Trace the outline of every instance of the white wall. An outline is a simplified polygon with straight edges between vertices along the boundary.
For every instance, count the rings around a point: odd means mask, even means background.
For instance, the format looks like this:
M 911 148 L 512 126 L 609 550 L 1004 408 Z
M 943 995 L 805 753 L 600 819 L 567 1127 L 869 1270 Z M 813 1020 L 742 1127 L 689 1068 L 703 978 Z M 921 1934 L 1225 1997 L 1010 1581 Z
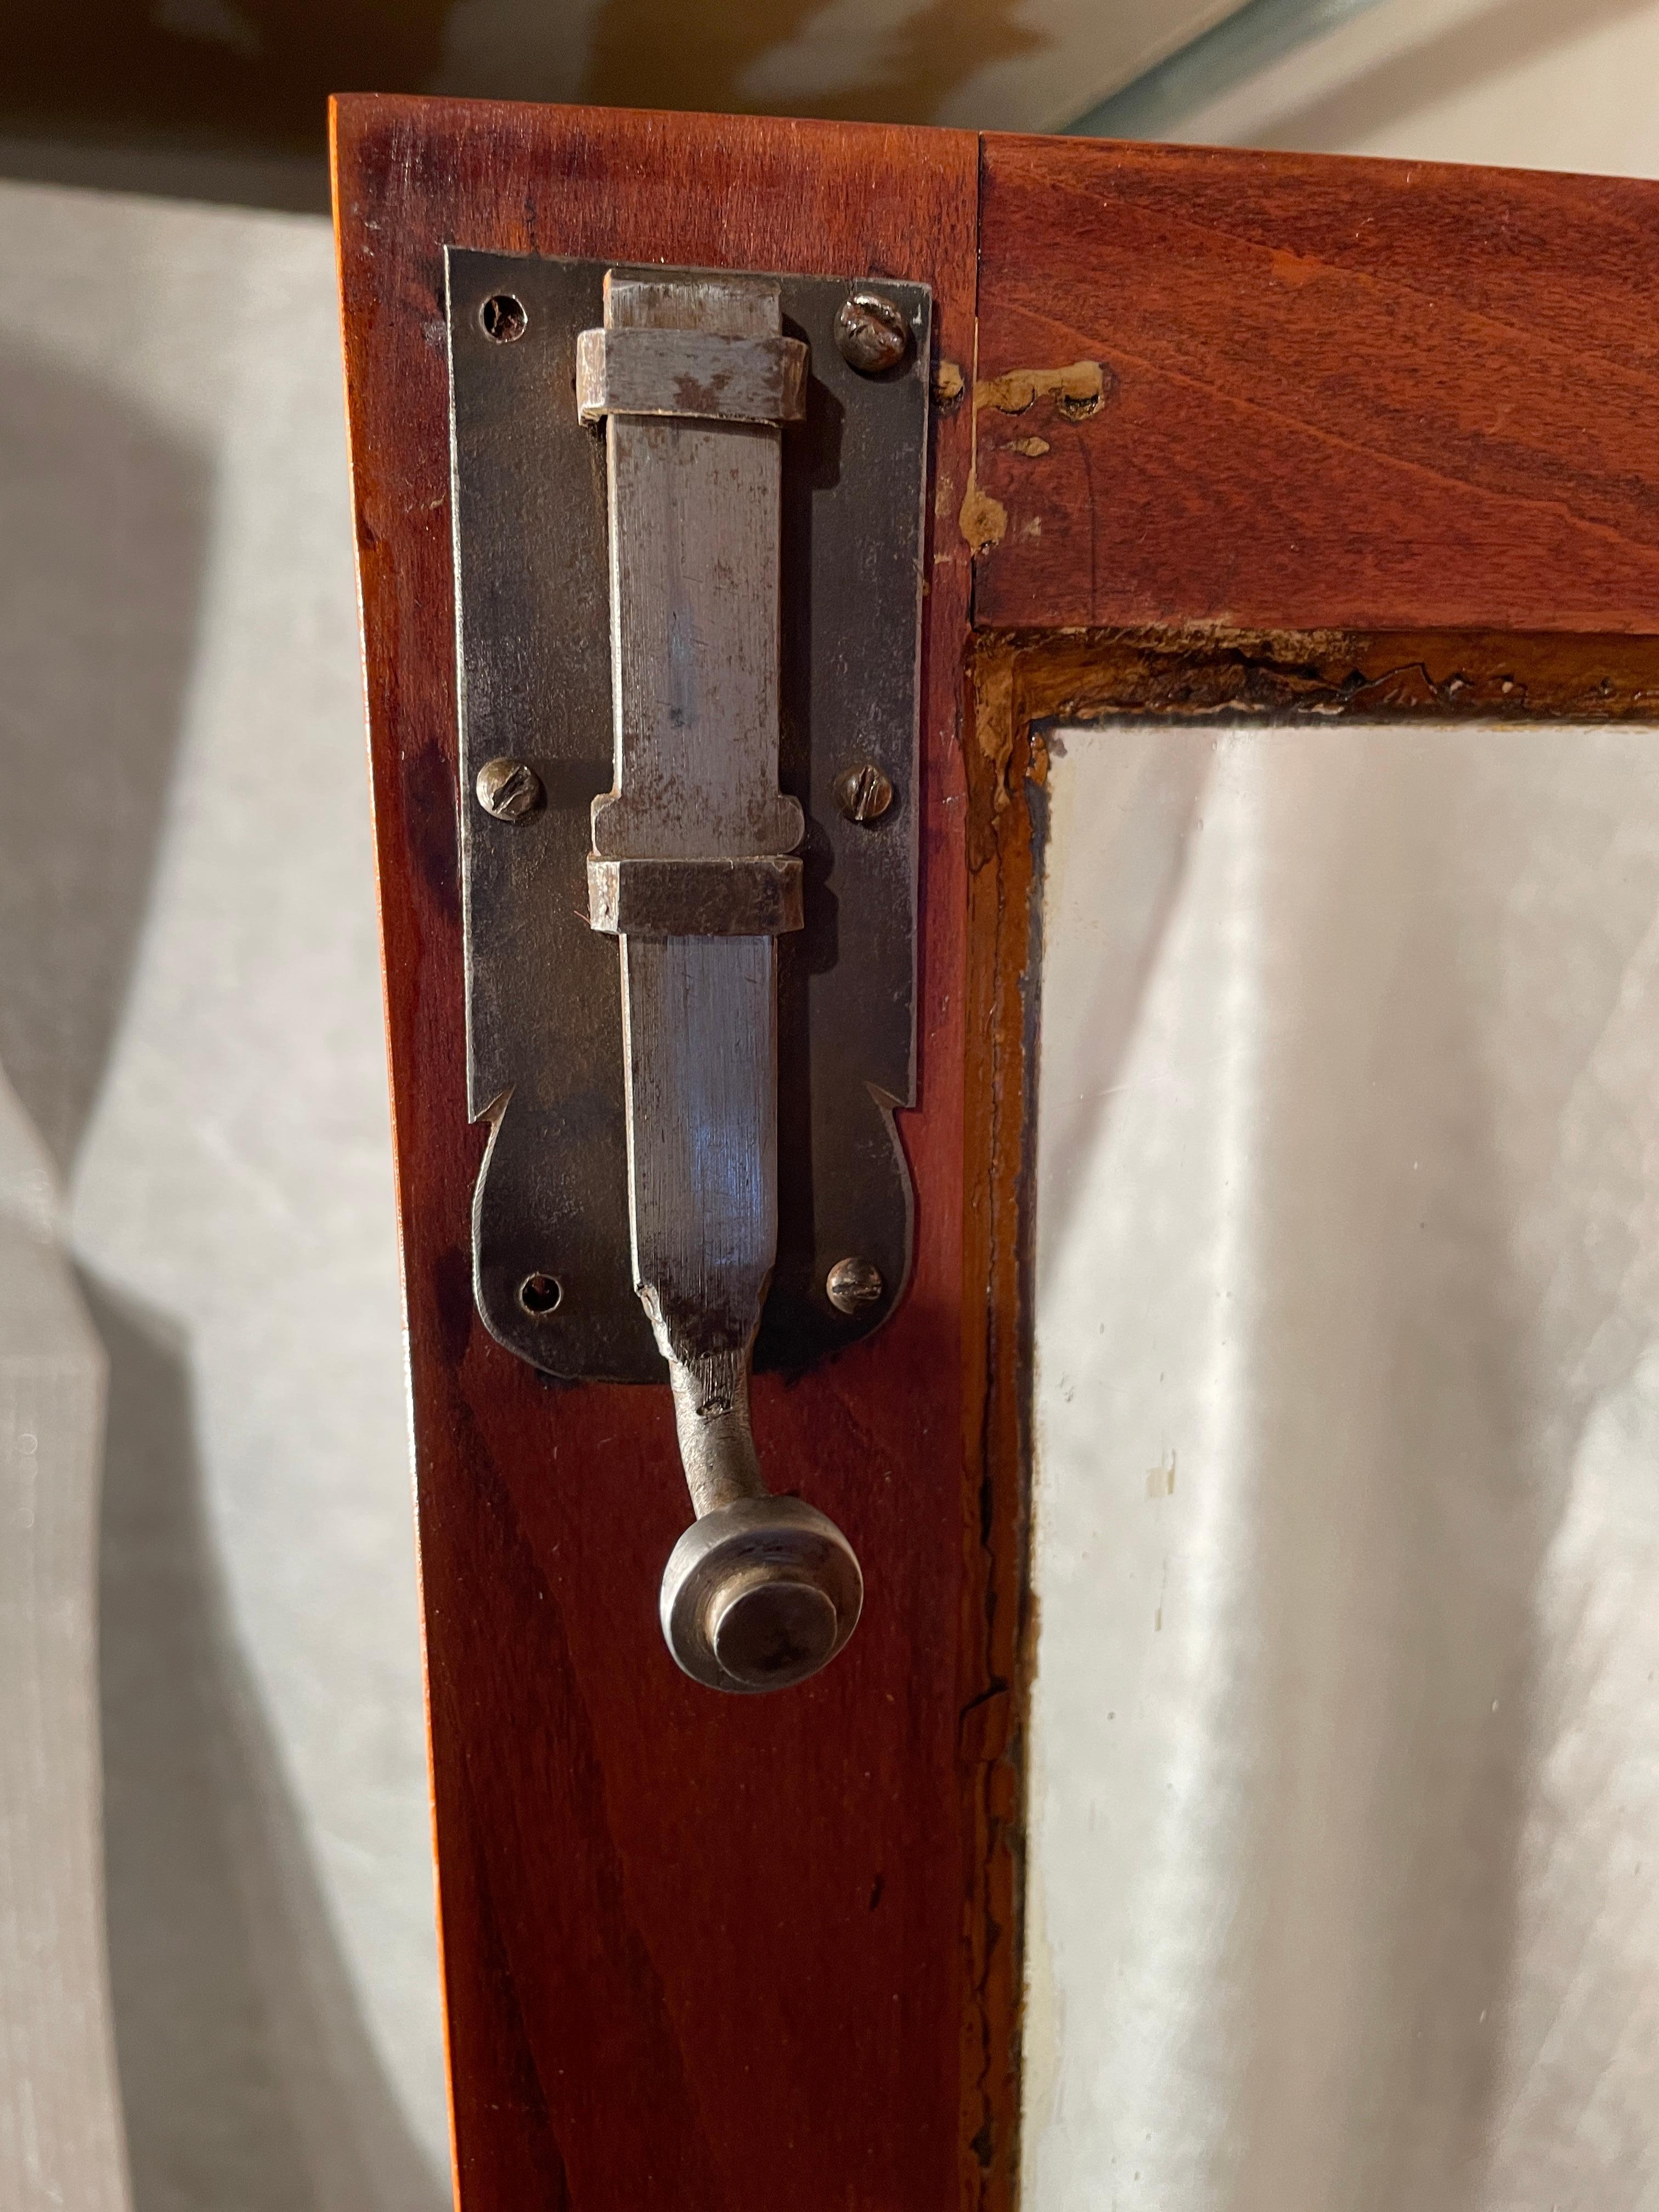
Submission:
M 0 185 L 0 1064 L 55 1162 L 63 1228 L 110 1364 L 99 1604 L 110 1948 L 116 2039 L 137 2212 L 422 2212 L 447 2200 L 447 2152 L 401 1338 L 331 246 L 325 222 Z

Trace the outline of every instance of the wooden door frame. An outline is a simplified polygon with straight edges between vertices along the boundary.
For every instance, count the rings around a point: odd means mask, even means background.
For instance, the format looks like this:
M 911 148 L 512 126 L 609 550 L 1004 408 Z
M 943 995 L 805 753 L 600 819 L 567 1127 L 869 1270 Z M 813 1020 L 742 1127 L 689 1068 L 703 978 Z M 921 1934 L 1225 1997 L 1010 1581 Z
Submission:
M 1639 717 L 1659 700 L 1659 322 L 1644 294 L 1659 249 L 1659 187 L 1614 180 L 850 125 L 359 96 L 336 104 L 335 183 L 410 1351 L 452 2106 L 462 2212 L 628 2206 L 888 2212 L 1004 2212 L 1018 2182 L 1033 1083 L 1045 727 L 1118 714 Z M 716 1711 L 649 1649 L 654 1570 L 684 1512 L 664 1392 L 547 1391 L 475 1325 L 467 1261 L 469 1198 L 482 1139 L 465 1116 L 441 246 L 516 252 L 925 279 L 936 295 L 935 411 L 924 650 L 921 1095 L 900 1124 L 919 1192 L 917 1273 L 902 1309 L 871 1343 L 757 1405 L 763 1443 L 800 1443 L 872 1577 L 871 1613 L 843 1660 L 759 1719 Z M 733 1773 L 750 1863 L 708 1823 L 720 1773 Z

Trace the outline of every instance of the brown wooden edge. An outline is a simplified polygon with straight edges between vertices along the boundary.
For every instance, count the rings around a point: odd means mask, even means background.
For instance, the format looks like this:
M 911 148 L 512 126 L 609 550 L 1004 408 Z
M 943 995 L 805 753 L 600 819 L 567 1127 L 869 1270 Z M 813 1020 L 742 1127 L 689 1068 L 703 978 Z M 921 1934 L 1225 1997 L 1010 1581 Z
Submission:
M 419 1485 L 428 1697 L 457 2170 L 467 2212 L 536 2202 L 608 2203 L 653 2175 L 691 2212 L 720 2200 L 739 2136 L 747 2136 L 742 2203 L 790 2180 L 800 2204 L 840 2204 L 853 2187 L 909 2209 L 957 2193 L 968 2212 L 1004 2212 L 1016 2181 L 1024 1488 L 1019 1364 L 1023 1055 L 963 1043 L 969 1012 L 999 1005 L 1022 956 L 1001 921 L 1028 909 L 989 858 L 1004 815 L 983 775 L 961 787 L 969 551 L 955 524 L 967 481 L 969 410 L 945 404 L 938 415 L 928 620 L 922 1112 L 901 1124 L 921 1163 L 919 1280 L 939 1324 L 936 1357 L 916 1298 L 855 1361 L 758 1399 L 757 1425 L 803 1437 L 895 1436 L 899 1486 L 860 1506 L 890 1566 L 854 1651 L 794 1706 L 820 1734 L 810 1759 L 782 1706 L 724 1717 L 653 1672 L 653 1698 L 674 1714 L 677 1763 L 706 1776 L 714 1734 L 739 1730 L 775 1769 L 801 1770 L 799 1905 L 811 1916 L 826 1874 L 863 1849 L 848 1824 L 872 1820 L 903 1942 L 810 1966 L 822 2020 L 800 2049 L 732 2050 L 730 2078 L 703 2106 L 684 2082 L 731 2038 L 718 2012 L 695 2046 L 673 2025 L 692 1958 L 720 1971 L 717 1928 L 669 1938 L 651 1990 L 641 1947 L 677 1907 L 627 1728 L 632 1675 L 664 1664 L 657 1641 L 627 1617 L 599 1629 L 573 1577 L 615 1576 L 619 1592 L 640 1589 L 678 1505 L 666 1415 L 652 1394 L 573 1389 L 551 1401 L 475 1327 L 466 1275 L 467 1202 L 481 1137 L 465 1126 L 457 1075 L 461 1000 L 453 873 L 454 719 L 441 392 L 438 241 L 788 267 L 908 268 L 915 210 L 901 180 L 929 180 L 944 382 L 961 390 L 971 343 L 974 141 L 945 133 L 367 99 L 336 110 L 343 289 Z M 575 1501 L 538 1474 L 550 1435 L 577 1465 L 627 1458 L 649 1477 L 634 1506 L 599 1488 Z M 854 1747 L 884 1774 L 884 1800 L 862 1778 L 827 1822 L 812 1810 Z M 894 1614 L 902 1586 L 927 1597 L 929 1631 L 906 1650 Z M 553 2016 L 550 1978 L 578 2020 L 598 2003 L 609 2044 Z M 775 1912 L 789 1892 L 766 1859 L 745 1870 Z M 683 167 L 694 194 L 663 194 L 662 162 Z M 969 917 L 991 932 L 985 958 L 964 944 Z M 896 1978 L 849 2012 L 874 1972 Z M 655 2086 L 623 2111 L 630 2079 Z
M 963 2140 L 980 2184 L 975 2203 L 985 2212 L 1011 2212 L 1018 2195 L 1027 1723 L 1032 1651 L 1029 1556 L 1032 1323 L 1030 1266 L 1034 1228 L 1035 1044 L 1041 902 L 1039 786 L 1044 761 L 1019 684 L 1023 653 L 998 639 L 969 649 L 963 721 L 968 805 L 967 1124 L 964 1147 L 964 1317 L 982 1314 L 981 1328 L 964 1328 L 965 1408 L 973 1426 L 964 1458 L 981 1470 L 977 1491 L 968 1501 L 981 1562 L 963 1585 L 981 1607 L 986 1674 L 1006 1690 L 963 1716 L 981 1724 L 963 1769 L 976 1780 L 969 1832 L 969 1959 L 980 2045 L 964 2054 Z
M 981 688 L 989 682 L 1005 692 L 1014 724 L 997 743 L 1005 752 L 1018 741 L 1011 730 L 1038 723 L 1129 715 L 1267 719 L 1461 719 L 1587 721 L 1659 720 L 1659 637 L 1482 631 L 1357 632 L 1272 632 L 1171 624 L 1163 627 L 975 632 L 975 662 Z

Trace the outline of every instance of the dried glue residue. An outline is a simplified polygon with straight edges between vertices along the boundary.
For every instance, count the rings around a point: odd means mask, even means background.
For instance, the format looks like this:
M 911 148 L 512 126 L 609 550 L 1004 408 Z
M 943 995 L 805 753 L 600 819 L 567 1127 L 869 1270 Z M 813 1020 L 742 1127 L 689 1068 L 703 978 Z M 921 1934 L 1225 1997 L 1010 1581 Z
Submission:
M 1005 505 L 980 487 L 975 476 L 970 476 L 968 490 L 959 512 L 958 523 L 963 538 L 975 553 L 981 553 L 999 544 L 1006 533 L 1008 518 Z
M 1042 397 L 1052 399 L 1060 416 L 1079 422 L 1098 410 L 1106 386 L 1106 373 L 1099 362 L 1084 360 L 1059 367 L 1019 369 L 975 383 L 974 409 L 989 408 L 1010 415 L 1024 414 Z M 1002 502 L 981 488 L 975 471 L 958 515 L 961 535 L 977 555 L 1001 543 L 1008 529 L 1008 514 Z M 1048 440 L 1034 435 L 1012 441 L 1009 449 L 1033 459 L 1051 450 Z M 1019 533 L 1024 538 L 1040 535 L 1040 517 L 1026 523 Z
M 1006 414 L 1024 414 L 1040 397 L 1053 397 L 1061 414 L 1079 421 L 1097 411 L 1105 392 L 1106 374 L 1098 361 L 1081 360 L 1062 367 L 1017 369 L 975 384 L 975 409 L 988 407 Z

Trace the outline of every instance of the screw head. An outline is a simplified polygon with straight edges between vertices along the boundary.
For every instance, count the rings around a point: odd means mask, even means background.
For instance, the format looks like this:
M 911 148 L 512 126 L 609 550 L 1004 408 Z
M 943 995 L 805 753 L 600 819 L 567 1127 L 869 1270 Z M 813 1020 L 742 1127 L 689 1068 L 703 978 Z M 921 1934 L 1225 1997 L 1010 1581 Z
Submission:
M 860 289 L 852 294 L 838 310 L 835 327 L 837 349 L 848 363 L 862 374 L 874 375 L 894 368 L 903 359 L 911 341 L 907 317 L 895 302 L 876 291 Z
M 874 763 L 862 762 L 845 770 L 835 781 L 834 794 L 838 809 L 848 820 L 862 824 L 876 822 L 887 813 L 894 799 L 894 787 L 889 777 Z
M 483 764 L 475 781 L 475 792 L 480 806 L 497 819 L 517 823 L 542 804 L 544 794 L 540 780 L 526 762 L 500 757 Z
M 885 1291 L 882 1276 L 872 1262 L 861 1257 L 853 1256 L 836 1261 L 829 1271 L 824 1286 L 830 1303 L 843 1314 L 853 1315 L 866 1310 L 879 1303 Z

